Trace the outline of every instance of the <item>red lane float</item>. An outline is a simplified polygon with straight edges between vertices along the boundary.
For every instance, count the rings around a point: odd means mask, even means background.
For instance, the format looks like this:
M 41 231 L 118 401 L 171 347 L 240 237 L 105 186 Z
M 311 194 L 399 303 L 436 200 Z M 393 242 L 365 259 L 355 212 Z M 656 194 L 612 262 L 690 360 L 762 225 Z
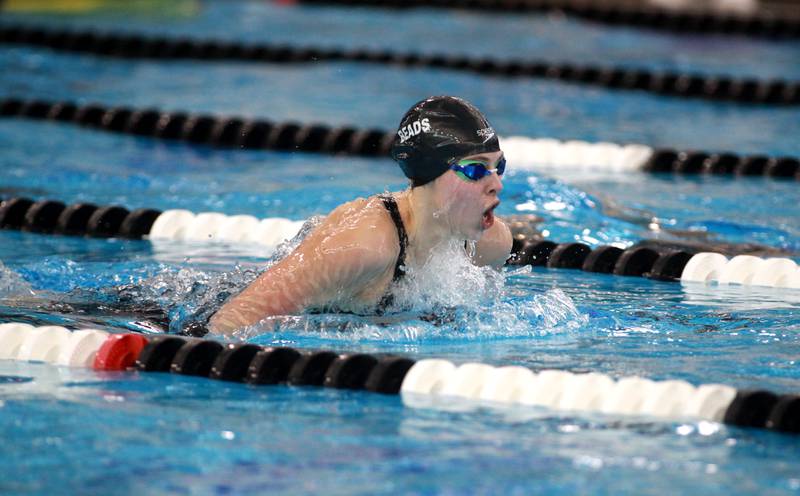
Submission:
M 115 334 L 108 337 L 97 352 L 93 365 L 94 370 L 118 371 L 126 369 L 133 366 L 142 350 L 148 342 L 147 338 L 139 334 L 127 333 L 129 334 Z

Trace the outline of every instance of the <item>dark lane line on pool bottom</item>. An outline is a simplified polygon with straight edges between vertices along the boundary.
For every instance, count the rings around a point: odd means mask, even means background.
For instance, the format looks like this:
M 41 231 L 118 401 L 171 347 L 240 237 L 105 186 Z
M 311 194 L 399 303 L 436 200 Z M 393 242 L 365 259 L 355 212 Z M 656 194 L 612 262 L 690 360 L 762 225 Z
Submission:
M 104 33 L 92 30 L 76 31 L 24 25 L 12 26 L 0 26 L 0 43 L 22 44 L 47 47 L 58 51 L 88 53 L 103 56 L 157 60 L 182 59 L 211 61 L 220 60 L 254 63 L 291 64 L 326 61 L 383 64 L 405 67 L 423 67 L 475 73 L 484 76 L 550 79 L 570 83 L 598 86 L 616 90 L 637 90 L 675 97 L 730 101 L 748 104 L 800 105 L 800 81 L 742 79 L 726 76 L 707 76 L 699 74 L 670 72 L 655 72 L 645 69 L 632 69 L 620 67 L 582 66 L 569 63 L 555 63 L 544 60 L 523 60 L 497 61 L 490 58 L 474 59 L 469 57 L 440 54 L 399 53 L 364 49 L 354 50 L 262 44 L 257 45 L 214 40 L 194 40 L 183 38 L 156 37 L 131 33 L 121 34 Z
M 399 9 L 418 8 L 438 8 L 481 11 L 495 13 L 549 12 L 562 13 L 612 25 L 629 25 L 679 33 L 742 35 L 775 39 L 787 39 L 800 38 L 800 18 L 782 16 L 785 12 L 767 12 L 733 13 L 706 8 L 696 9 L 678 9 L 659 7 L 655 4 L 621 1 L 595 2 L 583 0 L 300 0 L 306 4 L 358 6 L 368 6 Z

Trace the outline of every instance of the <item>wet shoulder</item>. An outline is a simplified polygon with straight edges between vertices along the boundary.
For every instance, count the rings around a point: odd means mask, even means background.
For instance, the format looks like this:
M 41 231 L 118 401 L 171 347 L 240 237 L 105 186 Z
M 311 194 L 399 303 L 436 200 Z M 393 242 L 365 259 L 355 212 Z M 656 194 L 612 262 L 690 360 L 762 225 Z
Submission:
M 323 223 L 336 228 L 364 228 L 368 229 L 375 226 L 380 227 L 387 222 L 391 223 L 388 213 L 380 198 L 374 196 L 367 198 L 359 198 L 343 204 L 332 211 Z
M 360 251 L 374 263 L 393 263 L 399 253 L 399 245 L 394 224 L 381 199 L 375 196 L 367 198 L 359 198 L 341 205 L 332 211 L 325 219 L 315 232 L 321 245 L 331 249 L 348 247 L 354 250 Z

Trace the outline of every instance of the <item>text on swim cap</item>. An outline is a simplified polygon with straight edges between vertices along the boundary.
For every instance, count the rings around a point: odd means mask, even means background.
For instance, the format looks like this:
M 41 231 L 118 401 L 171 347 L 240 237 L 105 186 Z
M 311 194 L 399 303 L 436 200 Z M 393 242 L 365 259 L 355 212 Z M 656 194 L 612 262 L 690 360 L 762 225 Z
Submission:
M 485 128 L 479 129 L 476 131 L 477 135 L 483 138 L 487 139 L 492 137 L 495 133 L 494 129 L 491 127 L 487 127 Z
M 431 128 L 428 117 L 415 121 L 399 129 L 397 133 L 400 138 L 400 142 L 403 143 L 412 137 L 424 132 L 429 132 Z

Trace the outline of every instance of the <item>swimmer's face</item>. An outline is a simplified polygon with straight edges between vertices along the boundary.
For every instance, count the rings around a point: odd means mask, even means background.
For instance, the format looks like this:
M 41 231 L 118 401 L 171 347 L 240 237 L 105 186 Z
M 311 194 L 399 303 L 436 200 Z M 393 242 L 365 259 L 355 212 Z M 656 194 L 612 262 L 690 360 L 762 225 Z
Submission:
M 451 169 L 435 180 L 437 191 L 439 211 L 447 215 L 447 220 L 454 231 L 469 239 L 477 240 L 481 237 L 482 233 L 494 224 L 494 210 L 500 203 L 498 196 L 503 187 L 501 178 L 496 172 L 497 166 L 503 158 L 502 151 L 467 156 L 460 159 L 459 164 L 466 161 L 481 163 L 492 172 L 477 180 L 473 180 L 460 173 Z

